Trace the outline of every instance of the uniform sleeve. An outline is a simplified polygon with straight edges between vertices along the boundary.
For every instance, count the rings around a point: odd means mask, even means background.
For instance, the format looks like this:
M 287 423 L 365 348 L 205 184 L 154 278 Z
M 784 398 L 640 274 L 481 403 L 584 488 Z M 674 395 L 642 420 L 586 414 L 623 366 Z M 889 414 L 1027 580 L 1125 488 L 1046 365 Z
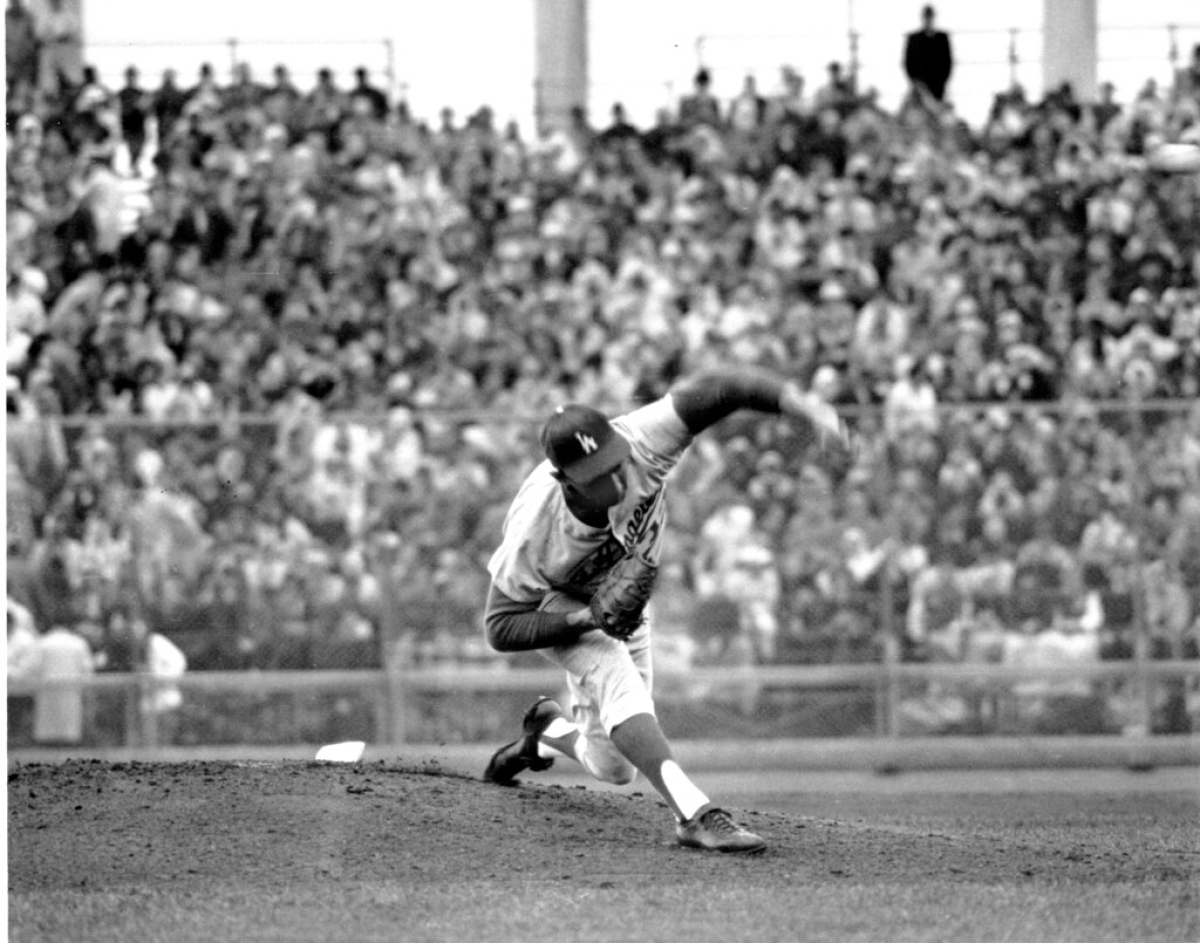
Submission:
M 693 436 L 734 412 L 744 409 L 777 414 L 781 411 L 780 398 L 785 385 L 783 379 L 763 371 L 714 369 L 696 374 L 682 381 L 673 388 L 670 395 L 675 410 Z
M 692 441 L 693 435 L 680 413 L 673 396 L 669 394 L 660 399 L 614 420 L 613 425 L 630 443 L 640 461 L 652 467 L 665 471 L 675 464 Z
M 550 588 L 549 581 L 543 576 L 546 570 L 554 561 L 555 548 L 553 535 L 558 524 L 558 517 L 549 500 L 550 489 L 558 487 L 547 475 L 531 475 L 523 485 L 506 515 L 501 543 L 489 560 L 488 569 L 494 583 L 508 598 L 536 605 Z
M 576 641 L 581 633 L 580 628 L 568 625 L 566 613 L 539 611 L 537 603 L 526 603 L 511 599 L 493 584 L 490 590 L 485 613 L 485 626 L 487 639 L 492 648 L 500 652 L 518 652 L 565 645 Z

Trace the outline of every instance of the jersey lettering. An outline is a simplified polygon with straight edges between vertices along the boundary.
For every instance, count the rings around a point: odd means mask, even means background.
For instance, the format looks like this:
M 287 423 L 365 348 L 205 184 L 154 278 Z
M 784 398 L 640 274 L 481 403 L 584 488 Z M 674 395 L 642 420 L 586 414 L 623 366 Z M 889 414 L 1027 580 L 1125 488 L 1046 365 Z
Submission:
M 560 522 L 566 512 L 558 483 L 550 477 L 547 463 L 525 481 L 506 519 L 504 539 L 489 562 L 489 571 L 499 589 L 513 598 L 528 602 L 552 588 L 587 601 L 602 578 L 625 554 L 634 553 L 651 564 L 658 563 L 664 536 L 667 504 L 663 489 L 670 472 L 692 439 L 668 396 L 632 413 L 613 420 L 614 427 L 630 441 L 632 452 L 627 468 L 628 502 L 611 513 L 609 530 L 584 533 L 576 526 Z M 581 449 L 589 455 L 600 447 L 595 438 L 580 432 L 577 437 Z

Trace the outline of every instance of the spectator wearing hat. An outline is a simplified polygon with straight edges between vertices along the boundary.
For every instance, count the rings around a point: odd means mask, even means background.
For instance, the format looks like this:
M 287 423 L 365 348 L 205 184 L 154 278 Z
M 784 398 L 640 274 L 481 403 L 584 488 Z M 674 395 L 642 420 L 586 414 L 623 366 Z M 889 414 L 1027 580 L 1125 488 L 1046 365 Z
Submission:
M 678 119 L 681 126 L 686 130 L 702 124 L 715 128 L 720 126 L 722 121 L 722 110 L 720 102 L 711 90 L 711 74 L 707 68 L 701 68 L 695 73 L 691 93 L 683 97 L 679 102 Z

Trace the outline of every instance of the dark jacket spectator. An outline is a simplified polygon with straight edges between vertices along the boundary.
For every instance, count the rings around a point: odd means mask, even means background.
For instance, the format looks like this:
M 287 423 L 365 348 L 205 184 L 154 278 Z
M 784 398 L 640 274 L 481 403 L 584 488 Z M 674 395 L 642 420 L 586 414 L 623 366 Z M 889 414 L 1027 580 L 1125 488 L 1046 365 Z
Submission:
M 920 99 L 927 95 L 937 102 L 942 102 L 953 70 L 953 58 L 950 38 L 947 33 L 935 27 L 935 9 L 930 5 L 925 5 L 921 11 L 922 28 L 907 35 L 905 43 L 903 64 L 906 75 L 912 84 L 914 92 Z

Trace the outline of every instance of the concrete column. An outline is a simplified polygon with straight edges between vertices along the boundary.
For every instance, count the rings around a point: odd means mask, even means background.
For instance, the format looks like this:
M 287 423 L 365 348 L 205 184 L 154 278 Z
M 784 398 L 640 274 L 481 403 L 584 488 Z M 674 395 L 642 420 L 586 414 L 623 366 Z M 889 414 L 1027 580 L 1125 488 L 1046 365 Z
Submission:
M 52 94 L 58 94 L 64 82 L 73 86 L 81 81 L 84 62 L 83 0 L 31 0 L 26 5 L 38 25 L 39 31 L 51 35 L 53 39 L 45 41 L 41 50 L 39 66 L 39 83 L 42 90 Z
M 572 108 L 576 106 L 586 107 L 588 99 L 588 53 L 587 0 L 535 0 L 535 114 L 540 125 L 564 126 Z
M 1043 0 L 1044 23 L 1043 32 L 1043 85 L 1045 93 L 1054 90 L 1065 81 L 1070 82 L 1078 99 L 1082 101 L 1095 100 L 1097 93 L 1098 25 L 1097 0 Z

